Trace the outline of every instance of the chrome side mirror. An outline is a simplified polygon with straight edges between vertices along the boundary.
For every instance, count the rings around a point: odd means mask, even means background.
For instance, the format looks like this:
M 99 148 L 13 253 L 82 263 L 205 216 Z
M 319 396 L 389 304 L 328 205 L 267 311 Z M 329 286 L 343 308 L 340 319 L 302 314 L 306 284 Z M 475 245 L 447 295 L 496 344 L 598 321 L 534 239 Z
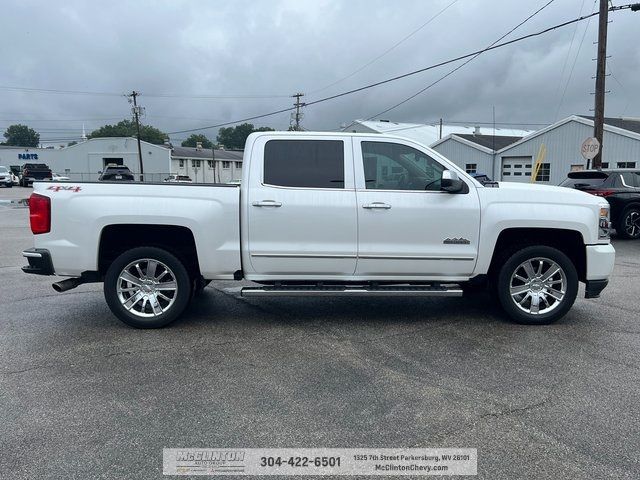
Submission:
M 457 193 L 462 191 L 465 184 L 459 179 L 458 174 L 454 171 L 449 170 L 445 170 L 442 174 L 441 185 L 441 190 L 451 193 Z

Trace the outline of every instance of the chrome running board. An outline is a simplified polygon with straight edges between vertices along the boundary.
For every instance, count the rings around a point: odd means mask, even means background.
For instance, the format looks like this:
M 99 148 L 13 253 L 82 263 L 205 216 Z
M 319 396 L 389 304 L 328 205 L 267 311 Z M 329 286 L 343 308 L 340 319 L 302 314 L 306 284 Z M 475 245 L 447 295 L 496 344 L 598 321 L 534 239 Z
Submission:
M 464 293 L 459 287 L 429 286 L 342 286 L 315 286 L 311 285 L 305 286 L 286 285 L 282 286 L 244 287 L 241 291 L 241 296 L 246 297 L 281 297 L 326 296 L 382 296 L 386 297 L 393 296 L 449 297 L 461 297 Z

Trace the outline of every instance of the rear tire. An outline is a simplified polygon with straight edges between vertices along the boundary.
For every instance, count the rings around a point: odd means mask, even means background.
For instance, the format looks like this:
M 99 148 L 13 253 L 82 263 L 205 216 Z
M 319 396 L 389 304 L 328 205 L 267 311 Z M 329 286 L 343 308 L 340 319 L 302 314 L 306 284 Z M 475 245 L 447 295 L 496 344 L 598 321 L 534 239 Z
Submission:
M 107 271 L 104 283 L 104 296 L 111 310 L 123 323 L 135 328 L 161 328 L 176 320 L 183 312 L 187 306 L 191 297 L 191 280 L 185 267 L 179 259 L 165 250 L 153 247 L 139 247 L 127 251 L 116 258 Z
M 623 238 L 628 239 L 636 239 L 640 238 L 640 207 L 634 206 L 626 208 L 620 218 L 620 224 L 618 229 L 616 229 L 618 234 Z
M 575 301 L 578 290 L 578 275 L 575 267 L 569 258 L 562 251 L 546 246 L 529 246 L 521 249 L 512 254 L 505 262 L 499 272 L 496 286 L 498 298 L 504 310 L 516 323 L 532 325 L 541 325 L 553 323 L 564 316 L 572 306 Z

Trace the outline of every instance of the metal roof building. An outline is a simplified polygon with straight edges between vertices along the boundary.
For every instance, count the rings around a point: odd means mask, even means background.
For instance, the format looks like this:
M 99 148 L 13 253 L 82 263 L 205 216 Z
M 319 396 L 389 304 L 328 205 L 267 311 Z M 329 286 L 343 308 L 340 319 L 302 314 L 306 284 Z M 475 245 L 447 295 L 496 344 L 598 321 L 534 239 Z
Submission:
M 501 181 L 530 182 L 535 161 L 540 153 L 544 152 L 537 181 L 541 183 L 556 185 L 562 182 L 570 171 L 586 169 L 586 160 L 581 156 L 580 149 L 583 141 L 593 135 L 593 117 L 572 115 L 544 128 L 519 138 L 512 136 L 493 136 L 480 135 L 452 134 L 432 144 L 433 148 L 466 170 L 486 173 L 494 179 Z M 640 168 L 640 118 L 606 118 L 605 122 L 602 154 L 603 168 Z
M 496 127 L 495 130 L 492 126 L 486 127 L 479 126 L 472 124 L 442 124 L 438 123 L 428 124 L 405 123 L 393 122 L 385 120 L 367 121 L 369 120 L 355 120 L 349 125 L 343 128 L 342 131 L 360 133 L 379 133 L 400 136 L 413 140 L 428 146 L 452 134 L 470 134 L 505 136 L 517 136 L 521 137 L 533 132 L 529 130 Z

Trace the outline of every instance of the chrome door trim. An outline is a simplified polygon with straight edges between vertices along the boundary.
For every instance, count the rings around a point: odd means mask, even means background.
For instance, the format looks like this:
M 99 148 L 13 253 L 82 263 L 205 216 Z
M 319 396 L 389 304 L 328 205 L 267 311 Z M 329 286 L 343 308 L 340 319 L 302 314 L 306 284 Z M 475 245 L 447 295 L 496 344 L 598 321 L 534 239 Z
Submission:
M 345 258 L 357 258 L 357 255 L 343 254 L 317 254 L 295 253 L 287 253 L 283 254 L 277 253 L 251 253 L 251 257 L 268 258 L 327 258 L 329 259 L 334 258 L 338 259 Z
M 358 258 L 363 259 L 377 259 L 400 260 L 448 260 L 473 261 L 476 257 L 452 257 L 430 256 L 410 256 L 394 255 L 390 256 L 388 255 L 359 255 Z

